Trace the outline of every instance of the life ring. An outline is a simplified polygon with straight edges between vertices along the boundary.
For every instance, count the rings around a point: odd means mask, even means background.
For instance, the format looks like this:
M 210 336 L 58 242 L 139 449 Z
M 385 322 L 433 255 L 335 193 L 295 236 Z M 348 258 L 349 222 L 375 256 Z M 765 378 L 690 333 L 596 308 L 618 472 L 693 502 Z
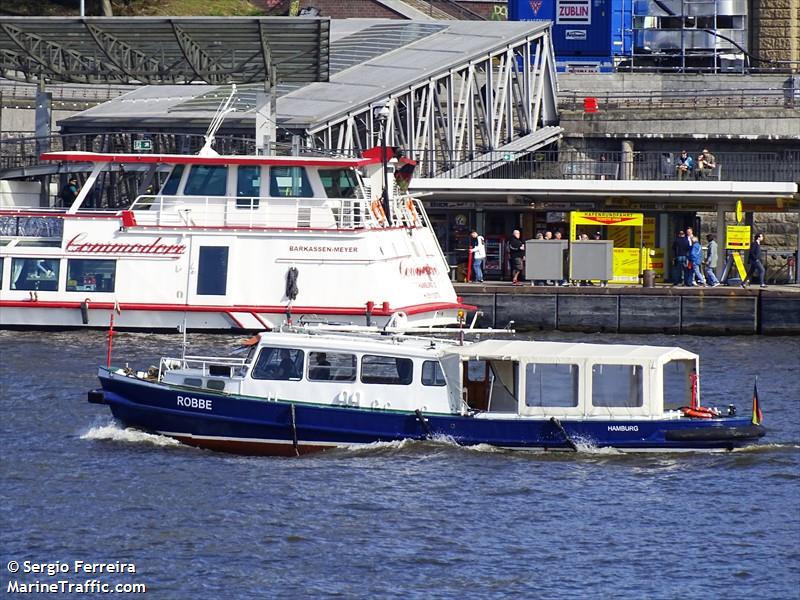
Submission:
M 410 197 L 406 202 L 406 207 L 411 216 L 412 223 L 417 226 L 420 222 L 419 216 L 413 201 Z
M 385 224 L 387 220 L 385 212 L 381 200 L 376 198 L 372 201 L 371 205 L 371 209 L 372 213 L 380 225 Z
M 686 416 L 692 418 L 700 418 L 704 419 L 718 417 L 720 413 L 715 409 L 708 407 L 696 406 L 698 407 L 681 407 L 680 410 Z

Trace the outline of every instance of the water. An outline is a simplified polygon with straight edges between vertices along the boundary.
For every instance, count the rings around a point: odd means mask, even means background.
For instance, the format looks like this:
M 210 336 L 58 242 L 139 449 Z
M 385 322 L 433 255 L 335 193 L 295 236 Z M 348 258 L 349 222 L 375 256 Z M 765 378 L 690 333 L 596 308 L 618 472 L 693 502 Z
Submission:
M 440 598 L 800 598 L 800 338 L 543 335 L 539 338 L 680 345 L 701 354 L 701 388 L 705 405 L 734 403 L 747 412 L 754 375 L 760 374 L 759 389 L 769 434 L 760 447 L 732 453 L 645 454 L 628 455 L 585 448 L 578 454 L 513 453 L 484 447 L 464 450 L 446 441 L 381 444 L 300 458 L 244 458 L 188 448 L 163 437 L 123 430 L 112 422 L 107 408 L 86 403 L 86 390 L 96 386 L 95 366 L 105 361 L 104 334 L 95 332 L 45 334 L 0 331 L 1 434 L 0 583 L 61 580 L 143 583 L 155 598 L 243 597 Z M 8 574 L 7 561 L 121 561 L 136 563 L 136 574 Z M 139 368 L 156 363 L 159 354 L 180 353 L 180 337 L 120 333 L 115 340 L 116 365 L 127 361 Z M 192 335 L 191 353 L 228 351 L 231 337 Z

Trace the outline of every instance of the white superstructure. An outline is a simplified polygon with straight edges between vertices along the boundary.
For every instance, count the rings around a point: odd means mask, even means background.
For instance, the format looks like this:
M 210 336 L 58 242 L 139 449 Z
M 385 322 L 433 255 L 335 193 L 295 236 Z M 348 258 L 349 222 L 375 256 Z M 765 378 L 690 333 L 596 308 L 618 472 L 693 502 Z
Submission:
M 44 155 L 43 159 L 94 164 L 94 169 L 73 204 L 61 210 L 19 205 L 0 207 L 0 326 L 108 326 L 110 310 L 117 310 L 116 326 L 128 328 L 174 328 L 185 322 L 190 329 L 268 329 L 298 318 L 381 325 L 395 312 L 405 313 L 411 325 L 453 324 L 460 305 L 449 278 L 448 267 L 422 206 L 416 199 L 391 189 L 383 201 L 381 157 L 354 159 L 248 156 L 134 155 L 57 152 Z M 138 196 L 127 210 L 111 211 L 84 207 L 101 172 L 121 164 L 150 169 L 154 192 Z

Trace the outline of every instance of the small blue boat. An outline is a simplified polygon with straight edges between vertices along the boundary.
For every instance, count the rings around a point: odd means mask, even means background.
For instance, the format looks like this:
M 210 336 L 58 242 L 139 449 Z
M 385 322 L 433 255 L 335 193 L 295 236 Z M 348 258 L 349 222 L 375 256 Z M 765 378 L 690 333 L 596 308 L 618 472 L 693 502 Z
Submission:
M 297 455 L 336 447 L 411 439 L 447 438 L 461 445 L 485 444 L 508 449 L 576 450 L 583 445 L 631 451 L 730 450 L 755 443 L 766 434 L 755 394 L 751 415 L 738 416 L 733 404 L 724 410 L 702 407 L 699 400 L 699 356 L 676 347 L 584 344 L 491 339 L 469 343 L 421 337 L 330 332 L 330 330 L 265 332 L 251 339 L 246 356 L 161 358 L 160 367 L 146 372 L 101 367 L 98 373 L 102 388 L 89 392 L 89 402 L 106 404 L 123 425 L 169 436 L 187 444 L 213 450 L 256 455 Z

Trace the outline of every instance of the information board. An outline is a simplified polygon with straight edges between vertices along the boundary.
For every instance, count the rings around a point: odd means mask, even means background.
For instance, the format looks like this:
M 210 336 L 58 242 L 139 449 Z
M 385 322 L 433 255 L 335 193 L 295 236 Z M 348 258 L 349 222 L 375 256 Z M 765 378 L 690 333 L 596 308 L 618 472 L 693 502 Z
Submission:
M 726 249 L 742 250 L 750 248 L 751 226 L 737 226 L 728 226 L 726 229 Z

